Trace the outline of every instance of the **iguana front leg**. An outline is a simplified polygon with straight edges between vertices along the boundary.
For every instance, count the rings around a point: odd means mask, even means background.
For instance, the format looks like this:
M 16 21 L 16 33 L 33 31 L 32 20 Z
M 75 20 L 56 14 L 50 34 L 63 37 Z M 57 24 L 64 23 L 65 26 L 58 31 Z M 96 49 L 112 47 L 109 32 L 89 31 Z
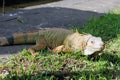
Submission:
M 64 45 L 60 45 L 62 46 L 55 47 L 52 51 L 52 52 L 57 53 L 63 52 L 62 51 L 64 47 Z
M 65 45 L 61 45 L 59 46 L 54 48 L 52 51 L 55 53 L 66 52 L 64 53 L 68 52 L 72 52 L 73 50 L 72 49 L 65 46 Z
M 44 37 L 40 36 L 42 37 L 39 37 L 36 41 L 36 45 L 29 48 L 28 51 L 34 56 L 38 55 L 40 50 L 44 49 L 47 45 L 46 40 L 45 41 Z

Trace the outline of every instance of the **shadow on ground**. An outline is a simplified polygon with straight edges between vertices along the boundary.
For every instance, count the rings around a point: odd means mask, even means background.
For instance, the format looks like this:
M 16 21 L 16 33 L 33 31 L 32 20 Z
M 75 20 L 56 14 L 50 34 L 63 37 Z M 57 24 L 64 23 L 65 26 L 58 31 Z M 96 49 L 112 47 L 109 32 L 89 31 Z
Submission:
M 55 71 L 51 72 L 49 71 L 41 72 L 37 72 L 37 74 L 27 75 L 26 74 L 19 76 L 12 76 L 8 75 L 6 78 L 9 80 L 9 79 L 24 80 L 28 79 L 29 80 L 33 80 L 38 79 L 39 80 L 44 79 L 48 79 L 46 78 L 53 80 L 67 80 L 74 79 L 72 80 L 85 79 L 93 79 L 98 80 L 102 78 L 102 77 L 108 79 L 108 80 L 113 79 L 119 78 L 120 72 L 120 70 L 109 69 L 105 68 L 107 69 L 102 69 L 95 71 L 86 71 L 88 70 L 84 71 L 82 71 L 78 72 L 80 71 L 72 72 L 67 72 L 61 71 L 63 72 Z
M 93 17 L 97 17 L 101 15 L 103 15 L 104 14 L 88 11 L 79 10 L 66 8 L 54 7 L 55 8 L 50 7 L 46 7 L 46 8 L 33 9 L 29 10 L 18 10 L 6 12 L 6 14 L 0 14 L 0 37 L 4 36 L 8 36 L 14 34 L 12 33 L 18 32 L 32 30 L 38 29 L 45 28 L 57 27 L 70 28 L 70 26 L 77 26 L 82 27 L 89 19 L 89 18 Z M 0 54 L 11 53 L 15 53 L 23 49 L 23 48 L 27 48 L 30 46 L 28 45 L 16 45 L 14 46 L 8 46 L 0 47 Z
M 40 3 L 38 4 L 47 3 L 58 1 L 61 1 L 59 0 L 33 0 L 35 1 L 31 0 L 16 0 L 14 1 L 8 0 L 6 1 L 5 2 L 5 6 L 12 6 L 10 7 L 15 6 L 16 6 L 20 4 L 22 5 L 22 7 L 26 6 L 25 3 L 29 3 L 29 6 L 31 2 L 32 4 L 34 5 L 34 3 L 32 3 L 33 2 Z M 3 3 L 3 0 L 1 0 L 0 3 Z M 1 7 L 3 5 L 1 4 L 0 4 Z

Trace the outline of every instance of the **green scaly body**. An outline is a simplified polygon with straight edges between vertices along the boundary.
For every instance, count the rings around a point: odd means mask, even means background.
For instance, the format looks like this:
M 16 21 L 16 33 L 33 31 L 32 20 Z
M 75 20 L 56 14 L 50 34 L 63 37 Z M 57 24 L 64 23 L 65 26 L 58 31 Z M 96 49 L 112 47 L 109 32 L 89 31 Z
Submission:
M 45 43 L 47 47 L 54 48 L 57 46 L 61 45 L 64 41 L 67 36 L 73 33 L 73 31 L 61 28 L 52 28 L 50 29 L 39 30 L 26 32 L 16 33 L 9 37 L 0 37 L 0 45 L 10 45 L 19 44 L 23 44 L 36 43 L 36 45 L 42 45 L 42 40 L 44 44 Z

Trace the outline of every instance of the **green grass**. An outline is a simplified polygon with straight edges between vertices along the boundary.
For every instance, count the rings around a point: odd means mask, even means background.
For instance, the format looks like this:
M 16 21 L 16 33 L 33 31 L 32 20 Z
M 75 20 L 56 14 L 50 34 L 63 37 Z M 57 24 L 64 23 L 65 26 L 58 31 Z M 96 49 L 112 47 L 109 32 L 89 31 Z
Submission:
M 69 53 L 63 54 L 65 53 L 58 54 L 54 54 L 49 52 L 45 50 L 41 51 L 39 56 L 35 57 L 32 57 L 25 49 L 17 55 L 14 56 L 9 59 L 5 62 L 0 64 L 0 70 L 5 69 L 9 71 L 9 75 L 5 76 L 1 75 L 2 80 L 3 78 L 7 80 L 51 80 L 59 80 L 57 79 L 64 80 L 89 80 L 109 80 L 116 79 L 116 80 L 120 79 L 120 13 L 119 15 L 120 11 L 119 10 L 115 10 L 117 11 L 111 12 L 100 17 L 95 19 L 93 18 L 91 18 L 87 24 L 82 28 L 77 28 L 80 33 L 89 33 L 95 36 L 99 36 L 102 37 L 102 38 L 105 43 L 105 48 L 102 55 L 95 58 L 96 59 L 89 58 L 91 57 L 81 55 L 81 52 L 76 53 L 76 54 Z

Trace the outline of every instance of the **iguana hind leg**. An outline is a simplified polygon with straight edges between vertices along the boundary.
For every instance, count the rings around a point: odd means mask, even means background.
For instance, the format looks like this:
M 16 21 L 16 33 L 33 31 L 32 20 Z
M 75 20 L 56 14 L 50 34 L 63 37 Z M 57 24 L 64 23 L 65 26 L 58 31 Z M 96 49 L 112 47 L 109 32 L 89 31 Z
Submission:
M 45 41 L 44 37 L 40 36 L 36 41 L 36 45 L 33 46 L 28 49 L 29 52 L 34 56 L 38 55 L 40 50 L 44 49 L 47 45 L 46 40 Z
M 32 56 L 35 56 L 39 54 L 39 51 L 46 47 L 45 45 L 36 45 L 31 47 L 27 50 L 31 53 Z

